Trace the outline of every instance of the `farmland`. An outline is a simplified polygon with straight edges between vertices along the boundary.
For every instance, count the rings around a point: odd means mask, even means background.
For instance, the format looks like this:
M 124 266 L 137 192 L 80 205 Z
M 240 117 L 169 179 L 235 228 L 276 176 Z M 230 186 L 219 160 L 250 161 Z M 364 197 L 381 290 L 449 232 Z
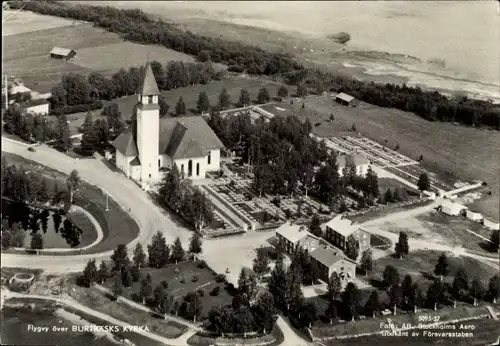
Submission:
M 106 75 L 116 72 L 121 68 L 143 65 L 147 58 L 165 63 L 171 60 L 193 61 L 192 57 L 163 47 L 151 45 L 146 46 L 124 41 L 119 35 L 95 28 L 89 23 L 78 23 L 73 26 L 71 21 L 65 20 L 55 17 L 38 15 L 30 12 L 21 12 L 22 17 L 28 14 L 35 24 L 29 26 L 32 30 L 25 30 L 19 26 L 17 14 L 3 23 L 3 27 L 10 35 L 3 35 L 4 43 L 4 52 L 3 56 L 4 70 L 9 76 L 14 76 L 22 79 L 26 86 L 40 92 L 49 92 L 54 85 L 59 83 L 62 75 L 70 72 L 79 73 L 88 73 L 92 71 L 98 71 Z M 77 53 L 75 57 L 69 61 L 51 59 L 49 55 L 52 48 L 56 46 L 73 49 Z M 54 25 L 46 24 L 55 21 Z

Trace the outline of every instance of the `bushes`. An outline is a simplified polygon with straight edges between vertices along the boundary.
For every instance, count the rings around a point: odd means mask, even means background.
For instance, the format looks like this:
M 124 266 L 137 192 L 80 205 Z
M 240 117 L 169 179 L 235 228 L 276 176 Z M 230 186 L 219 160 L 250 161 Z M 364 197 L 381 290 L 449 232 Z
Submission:
M 53 109 L 50 113 L 52 115 L 63 115 L 82 112 L 85 112 L 93 110 L 101 109 L 103 106 L 103 102 L 99 100 L 89 104 L 83 104 L 71 106 L 66 106 Z
M 220 292 L 220 288 L 221 287 L 217 286 L 213 288 L 210 293 L 211 296 L 218 296 Z
M 225 282 L 226 278 L 227 277 L 223 274 L 217 274 L 215 279 L 217 283 L 220 283 Z

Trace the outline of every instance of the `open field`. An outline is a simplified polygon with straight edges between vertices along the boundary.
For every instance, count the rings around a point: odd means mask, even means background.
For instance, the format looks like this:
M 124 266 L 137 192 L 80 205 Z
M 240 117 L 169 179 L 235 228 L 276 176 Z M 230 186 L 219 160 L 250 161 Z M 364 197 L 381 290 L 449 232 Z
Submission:
M 170 108 L 169 113 L 174 112 L 177 101 L 182 95 L 187 111 L 188 115 L 196 114 L 196 105 L 199 93 L 203 91 L 206 93 L 212 106 L 217 105 L 220 92 L 225 87 L 230 97 L 230 103 L 237 104 L 240 96 L 240 91 L 243 87 L 248 90 L 252 101 L 256 99 L 259 91 L 262 87 L 266 87 L 272 97 L 277 95 L 280 84 L 268 80 L 241 76 L 234 76 L 230 74 L 221 81 L 212 80 L 209 84 L 184 87 L 161 92 Z M 137 96 L 133 95 L 110 101 L 119 104 L 119 110 L 125 120 L 129 120 L 134 106 L 137 102 Z
M 158 46 L 151 45 L 147 46 L 124 41 L 119 35 L 96 28 L 89 23 L 79 24 L 80 25 L 58 27 L 16 34 L 4 37 L 4 56 L 3 54 L 4 70 L 8 75 L 21 78 L 26 86 L 40 92 L 49 92 L 53 86 L 60 82 L 62 75 L 72 72 L 85 74 L 96 70 L 108 76 L 122 68 L 143 66 L 149 54 L 151 60 L 157 60 L 163 64 L 171 60 L 194 61 L 191 56 Z M 77 53 L 75 57 L 68 61 L 51 59 L 49 55 L 51 50 L 56 46 L 73 49 Z M 2 25 L 9 30 L 9 20 Z M 55 17 L 48 18 L 55 18 L 56 23 L 60 19 Z M 31 16 L 40 16 L 35 14 Z
M 137 224 L 113 199 L 109 198 L 109 211 L 105 211 L 106 207 L 106 198 L 103 192 L 98 188 L 82 181 L 78 192 L 75 196 L 74 203 L 80 206 L 92 214 L 100 225 L 102 229 L 104 236 L 101 242 L 94 247 L 83 251 L 75 250 L 75 253 L 89 254 L 102 252 L 114 249 L 117 244 L 126 244 L 132 241 L 139 233 L 139 228 Z M 62 173 L 40 165 L 32 161 L 13 154 L 2 152 L 2 160 L 5 156 L 9 164 L 22 165 L 38 171 L 42 171 L 46 175 L 63 180 L 67 177 Z M 63 253 L 67 255 L 70 253 Z
M 367 137 L 379 143 L 383 143 L 391 147 L 399 144 L 399 152 L 413 159 L 417 159 L 422 153 L 423 157 L 423 167 L 445 178 L 457 180 L 481 180 L 487 182 L 493 194 L 492 198 L 485 202 L 478 205 L 482 209 L 478 211 L 498 221 L 499 201 L 498 193 L 500 184 L 498 174 L 500 167 L 500 161 L 493 153 L 500 152 L 500 133 L 495 131 L 458 126 L 449 123 L 431 122 L 409 113 L 394 109 L 377 107 L 369 104 L 361 103 L 360 107 L 350 108 L 342 106 L 334 102 L 330 97 L 320 96 L 312 96 L 305 100 L 305 109 L 307 113 L 300 109 L 302 103 L 295 103 L 292 108 L 296 114 L 303 118 L 307 116 L 313 125 L 313 132 L 320 137 L 342 136 L 354 123 L 358 132 Z M 334 122 L 327 122 L 332 112 L 335 118 Z
M 164 280 L 168 283 L 167 293 L 172 296 L 177 300 L 181 301 L 186 294 L 202 289 L 205 295 L 201 297 L 202 305 L 202 316 L 206 317 L 211 308 L 217 306 L 230 304 L 232 298 L 225 289 L 225 283 L 216 283 L 214 273 L 208 268 L 199 268 L 196 263 L 190 261 L 186 261 L 176 264 L 170 264 L 162 268 L 152 268 L 146 267 L 141 269 L 141 277 L 145 277 L 150 272 L 152 279 L 152 287 L 153 289 Z M 141 301 L 138 295 L 140 288 L 140 282 L 134 282 L 130 288 L 124 288 L 122 295 L 129 299 Z M 216 296 L 209 295 L 211 291 L 215 286 L 220 286 L 220 293 Z M 112 280 L 109 280 L 103 285 L 111 289 L 113 284 Z
M 2 36 L 4 39 L 8 36 L 15 35 L 37 31 L 69 26 L 73 25 L 73 20 L 64 18 L 37 14 L 29 11 L 16 11 L 9 10 L 3 11 Z M 81 24 L 77 22 L 76 25 Z

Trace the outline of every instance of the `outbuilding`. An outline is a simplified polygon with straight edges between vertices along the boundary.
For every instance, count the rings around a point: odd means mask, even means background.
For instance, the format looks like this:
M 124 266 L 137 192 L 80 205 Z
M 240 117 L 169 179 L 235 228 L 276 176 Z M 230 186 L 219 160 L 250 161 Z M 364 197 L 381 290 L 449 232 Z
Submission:
M 20 103 L 21 108 L 28 113 L 32 113 L 41 115 L 45 115 L 49 114 L 50 107 L 50 103 L 47 100 L 43 99 L 35 99 L 37 100 L 33 100 L 26 102 L 24 102 Z
M 473 221 L 480 222 L 484 219 L 483 218 L 482 214 L 475 212 L 474 212 L 470 210 L 466 210 L 465 214 L 466 218 Z
M 350 107 L 354 107 L 356 105 L 356 101 L 354 97 L 349 95 L 342 92 L 336 95 L 335 100 L 338 103 L 342 105 Z
M 443 201 L 441 205 L 438 208 L 438 210 L 447 215 L 454 216 L 460 215 L 464 213 L 465 213 L 468 208 L 460 204 L 452 202 L 453 201 Z
M 50 53 L 50 57 L 56 59 L 68 60 L 72 58 L 76 55 L 75 51 L 71 49 L 58 47 L 54 47 Z

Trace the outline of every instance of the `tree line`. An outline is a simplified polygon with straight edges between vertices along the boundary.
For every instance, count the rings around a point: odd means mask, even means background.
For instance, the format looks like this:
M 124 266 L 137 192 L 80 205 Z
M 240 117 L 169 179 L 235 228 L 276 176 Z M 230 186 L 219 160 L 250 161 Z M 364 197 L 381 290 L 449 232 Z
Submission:
M 208 61 L 219 62 L 234 67 L 238 70 L 245 70 L 249 73 L 271 75 L 303 68 L 290 55 L 278 53 L 270 53 L 258 47 L 223 40 L 195 34 L 189 31 L 184 31 L 174 24 L 164 22 L 160 20 L 155 20 L 138 9 L 123 10 L 107 6 L 74 5 L 60 2 L 35 2 L 25 3 L 21 1 L 13 1 L 10 6 L 16 9 L 23 7 L 27 10 L 44 14 L 91 22 L 96 26 L 121 35 L 124 39 L 145 44 L 158 44 L 174 50 L 198 57 L 200 61 Z

